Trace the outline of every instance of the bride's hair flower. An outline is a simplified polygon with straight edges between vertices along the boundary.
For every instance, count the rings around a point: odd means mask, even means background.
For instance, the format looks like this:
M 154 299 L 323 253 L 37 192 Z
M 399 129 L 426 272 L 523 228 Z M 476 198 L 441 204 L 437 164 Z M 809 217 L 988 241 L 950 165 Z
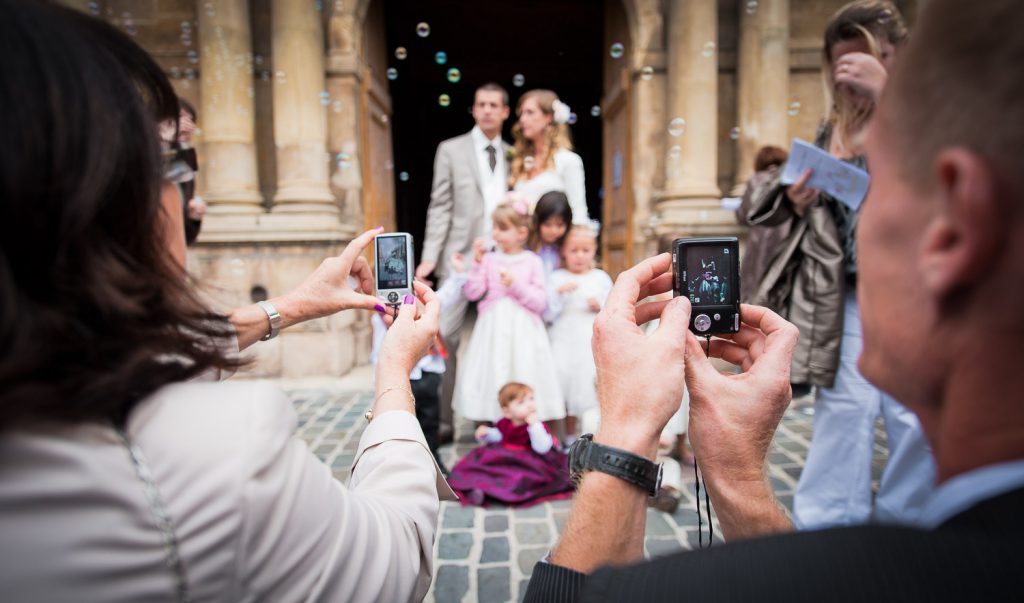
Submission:
M 568 123 L 570 117 L 571 111 L 570 107 L 566 104 L 559 100 L 556 100 L 552 103 L 553 117 L 554 122 L 558 124 L 564 124 Z

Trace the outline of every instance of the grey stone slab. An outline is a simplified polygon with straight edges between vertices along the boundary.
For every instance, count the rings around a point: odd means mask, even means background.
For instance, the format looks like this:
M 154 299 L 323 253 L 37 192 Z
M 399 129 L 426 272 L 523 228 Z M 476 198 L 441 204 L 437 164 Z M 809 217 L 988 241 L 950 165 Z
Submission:
M 556 500 L 549 503 L 552 509 L 559 510 L 563 509 L 567 510 L 571 507 L 572 503 L 572 499 L 563 499 L 559 500 Z
M 806 454 L 807 448 L 804 444 L 793 441 L 780 443 L 781 447 L 793 452 L 798 452 Z
M 444 528 L 470 528 L 474 526 L 475 512 L 475 507 L 465 507 L 453 505 L 447 505 L 444 512 L 444 519 L 442 524 Z
M 434 585 L 434 592 L 436 603 L 448 603 L 461 601 L 467 592 L 469 584 L 468 566 L 443 565 L 438 568 L 437 575 Z
M 547 544 L 551 542 L 552 538 L 548 524 L 540 522 L 526 522 L 515 524 L 515 534 L 516 540 L 520 545 L 543 544 Z
M 484 521 L 484 527 L 486 532 L 503 532 L 508 530 L 509 524 L 509 517 L 503 513 L 501 514 L 490 514 L 485 516 Z
M 780 504 L 781 504 L 792 513 L 793 507 L 793 495 L 781 495 L 777 497 Z
M 541 518 L 546 517 L 547 511 L 544 505 L 535 505 L 531 507 L 522 507 L 514 509 L 513 513 L 516 518 Z
M 520 550 L 518 556 L 518 561 L 521 572 L 527 576 L 531 575 L 535 564 L 548 553 L 549 547 L 540 547 L 538 548 L 529 548 Z
M 698 519 L 694 506 L 687 506 L 685 507 L 681 504 L 679 508 L 672 516 L 676 524 L 683 527 L 698 526 Z
M 483 543 L 483 547 L 480 559 L 480 563 L 504 562 L 509 561 L 510 549 L 508 538 L 504 536 L 498 537 L 489 537 L 484 539 Z
M 665 520 L 666 514 L 662 512 L 653 509 L 649 509 L 647 513 L 646 534 L 650 536 L 674 536 L 675 532 Z
M 440 559 L 451 560 L 462 560 L 467 559 L 473 543 L 473 538 L 472 534 L 460 532 L 454 533 L 442 533 L 439 543 L 439 551 L 438 555 Z
M 529 583 L 529 579 L 525 579 L 520 581 L 518 598 L 518 602 L 521 603 L 524 599 L 527 592 Z
M 787 463 L 791 460 L 789 456 L 783 453 L 778 452 L 774 452 L 768 455 L 768 461 L 773 464 Z
M 565 527 L 569 514 L 568 512 L 558 512 L 553 514 L 553 518 L 555 522 L 556 526 L 557 533 L 560 534 L 564 532 Z
M 683 550 L 683 545 L 675 538 L 648 538 L 645 544 L 648 554 L 652 557 L 662 556 Z
M 506 567 L 500 567 L 496 568 L 486 568 L 478 569 L 477 576 L 477 583 L 478 601 L 483 602 L 498 602 L 511 600 L 510 583 L 510 570 Z

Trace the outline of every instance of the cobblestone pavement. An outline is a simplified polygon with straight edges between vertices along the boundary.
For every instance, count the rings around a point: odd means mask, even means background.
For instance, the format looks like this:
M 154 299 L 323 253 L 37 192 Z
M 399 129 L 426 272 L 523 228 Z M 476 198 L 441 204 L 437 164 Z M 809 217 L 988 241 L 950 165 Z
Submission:
M 462 507 L 457 503 L 443 503 L 440 520 L 441 529 L 434 548 L 434 582 L 426 600 L 440 603 L 520 601 L 525 593 L 528 580 L 534 564 L 549 551 L 565 523 L 571 502 L 566 500 L 547 503 L 524 509 Z M 299 433 L 318 457 L 331 466 L 336 477 L 346 482 L 364 423 L 362 415 L 372 402 L 371 372 L 364 366 L 342 379 L 282 381 L 281 385 L 292 399 L 299 417 Z M 812 427 L 811 401 L 809 397 L 794 401 L 782 422 L 769 454 L 769 475 L 779 500 L 788 509 L 792 508 L 793 493 L 807 453 Z M 645 550 L 650 557 L 698 547 L 698 524 L 693 470 L 683 466 L 684 490 L 678 510 L 672 515 L 648 509 Z M 442 460 L 450 467 L 474 446 L 470 424 L 457 425 L 455 443 L 441 447 Z M 876 483 L 886 456 L 883 429 L 876 430 L 876 453 L 873 467 Z M 716 544 L 721 542 L 717 522 L 712 514 Z

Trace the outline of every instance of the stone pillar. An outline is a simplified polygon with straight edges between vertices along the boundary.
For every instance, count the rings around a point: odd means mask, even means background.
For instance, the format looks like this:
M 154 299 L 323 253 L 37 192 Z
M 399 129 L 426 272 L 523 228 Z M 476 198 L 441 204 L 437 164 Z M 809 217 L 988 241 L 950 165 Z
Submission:
M 330 99 L 322 95 L 326 90 L 323 34 L 320 15 L 313 2 L 286 0 L 272 0 L 272 45 L 275 82 L 273 93 L 274 111 L 274 136 L 277 149 L 278 187 L 274 200 L 273 213 L 302 213 L 318 221 L 328 217 L 332 226 L 338 226 L 338 207 L 328 185 L 327 118 L 324 103 Z
M 756 5 L 751 5 L 745 0 L 738 0 L 740 7 L 740 30 L 738 76 L 738 123 L 740 127 L 735 194 L 741 194 L 753 171 L 753 163 L 757 150 L 764 145 L 774 145 L 789 149 L 787 106 L 789 99 L 789 0 L 762 0 Z
M 726 226 L 735 223 L 731 215 L 720 208 L 721 193 L 717 183 L 718 99 L 717 0 L 668 0 L 668 54 L 666 148 L 667 152 L 665 188 L 659 198 L 656 208 L 658 215 L 657 233 L 722 234 L 734 231 Z
M 245 223 L 251 223 L 254 215 L 262 213 L 262 199 L 259 190 L 254 132 L 254 114 L 251 37 L 248 0 L 205 0 L 198 9 L 199 31 L 201 99 L 199 118 L 203 131 L 201 153 L 206 157 L 200 174 L 204 185 L 202 195 L 210 207 L 202 231 L 203 239 L 216 239 L 223 230 L 236 231 Z

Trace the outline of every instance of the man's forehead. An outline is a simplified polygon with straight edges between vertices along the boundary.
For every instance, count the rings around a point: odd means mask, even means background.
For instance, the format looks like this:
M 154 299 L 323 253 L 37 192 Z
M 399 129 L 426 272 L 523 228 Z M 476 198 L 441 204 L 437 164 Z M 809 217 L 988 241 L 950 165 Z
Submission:
M 482 90 L 476 92 L 475 99 L 475 103 L 490 104 L 502 104 L 502 96 L 501 92 L 490 90 Z

